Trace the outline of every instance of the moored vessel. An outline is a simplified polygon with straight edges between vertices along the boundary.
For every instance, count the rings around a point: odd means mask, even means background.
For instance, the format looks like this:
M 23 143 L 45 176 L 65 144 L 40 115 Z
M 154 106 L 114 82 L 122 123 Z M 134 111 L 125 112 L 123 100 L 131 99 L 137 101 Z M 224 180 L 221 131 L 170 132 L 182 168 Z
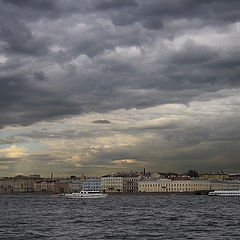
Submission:
M 210 192 L 209 191 L 208 196 L 240 196 L 240 190 L 216 190 L 214 191 Z
M 108 196 L 108 194 L 105 194 L 98 191 L 82 191 L 78 193 L 65 194 L 65 197 L 70 198 L 104 198 Z

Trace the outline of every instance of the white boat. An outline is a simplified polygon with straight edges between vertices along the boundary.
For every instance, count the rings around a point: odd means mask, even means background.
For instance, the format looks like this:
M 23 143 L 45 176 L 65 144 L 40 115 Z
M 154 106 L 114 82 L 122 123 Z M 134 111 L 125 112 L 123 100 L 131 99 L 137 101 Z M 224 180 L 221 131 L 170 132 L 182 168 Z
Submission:
M 82 191 L 78 193 L 65 194 L 65 197 L 70 198 L 104 198 L 108 196 L 108 194 L 105 194 L 98 191 Z
M 210 192 L 209 191 L 208 196 L 240 196 L 240 190 L 216 190 L 214 191 Z

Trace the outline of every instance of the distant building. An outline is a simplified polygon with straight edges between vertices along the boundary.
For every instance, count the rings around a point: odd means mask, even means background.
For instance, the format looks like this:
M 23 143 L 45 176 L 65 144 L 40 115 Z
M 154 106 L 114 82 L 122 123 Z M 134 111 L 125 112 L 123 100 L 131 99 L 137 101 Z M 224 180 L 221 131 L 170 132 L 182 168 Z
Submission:
M 223 173 L 200 173 L 199 176 L 199 178 L 211 180 L 221 180 L 221 181 L 225 179 L 229 179 L 229 174 Z
M 18 193 L 22 193 L 33 192 L 34 190 L 34 186 L 35 180 L 32 179 L 32 178 L 24 176 L 16 176 L 13 180 L 13 192 Z
M 36 181 L 34 184 L 34 192 L 45 192 L 54 193 L 55 191 L 55 181 Z
M 147 178 L 140 180 L 138 183 L 138 191 L 141 192 L 189 192 L 206 190 L 210 190 L 210 182 L 207 180 L 201 180 L 197 179 L 191 180 L 183 180 L 185 179 L 180 180 L 162 179 Z
M 81 192 L 83 187 L 83 181 L 81 180 L 72 180 L 69 184 L 69 190 L 72 194 L 73 193 Z
M 112 191 L 112 193 L 117 192 L 123 192 L 123 177 L 110 176 L 108 177 L 102 177 L 101 179 L 101 183 L 102 191 L 105 192 L 111 193 Z
M 240 181 L 240 173 L 236 173 L 234 174 L 229 174 L 229 179 L 232 180 L 236 180 Z
M 12 179 L 0 179 L 0 193 L 12 193 L 13 191 L 13 184 Z
M 101 179 L 99 178 L 90 178 L 83 181 L 83 190 L 86 191 L 99 191 L 103 190 L 101 188 Z
M 40 174 L 32 174 L 34 175 L 30 175 L 29 178 L 38 180 L 42 178 L 41 177 Z
M 152 174 L 151 172 L 151 178 L 160 178 L 161 176 L 161 174 L 157 172 L 153 172 Z
M 225 181 L 214 180 L 210 180 L 210 190 L 227 190 L 236 189 L 240 189 L 240 181 L 231 181 L 223 180 Z
M 154 178 L 144 178 L 139 181 L 138 182 L 138 191 L 141 192 L 161 192 L 165 191 L 166 186 L 167 186 L 170 182 L 172 180 L 166 179 L 164 183 L 162 181 L 160 184 L 160 179 Z
M 70 192 L 69 191 L 70 180 L 68 180 L 62 179 L 64 180 L 60 180 L 55 183 L 55 188 L 54 190 L 55 194 L 66 193 Z
M 123 193 L 137 193 L 138 191 L 138 183 L 139 177 L 134 177 L 128 176 L 130 177 L 123 177 Z

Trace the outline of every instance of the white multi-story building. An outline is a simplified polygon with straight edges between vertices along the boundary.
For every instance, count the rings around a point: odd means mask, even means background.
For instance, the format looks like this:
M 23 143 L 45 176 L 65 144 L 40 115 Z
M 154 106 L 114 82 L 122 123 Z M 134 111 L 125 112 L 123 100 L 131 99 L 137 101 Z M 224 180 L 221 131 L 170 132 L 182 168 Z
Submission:
M 83 190 L 86 191 L 101 191 L 101 179 L 99 178 L 90 178 L 83 181 Z

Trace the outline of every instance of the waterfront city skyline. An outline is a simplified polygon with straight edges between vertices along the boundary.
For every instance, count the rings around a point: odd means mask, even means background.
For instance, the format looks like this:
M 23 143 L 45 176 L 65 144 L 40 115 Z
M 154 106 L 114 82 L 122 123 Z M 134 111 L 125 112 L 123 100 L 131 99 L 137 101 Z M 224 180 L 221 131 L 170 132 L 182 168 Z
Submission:
M 240 39 L 240 2 L 236 0 L 225 1 L 221 0 L 198 1 L 186 0 L 148 0 L 125 0 L 51 1 L 45 0 L 27 1 L 1 0 L 0 6 L 0 176 L 30 175 L 34 173 L 46 176 L 53 172 L 56 176 L 83 175 L 100 176 L 108 173 L 144 169 L 163 172 L 171 171 L 180 173 L 192 169 L 202 172 L 206 171 L 219 172 L 240 172 L 240 90 L 239 85 Z

